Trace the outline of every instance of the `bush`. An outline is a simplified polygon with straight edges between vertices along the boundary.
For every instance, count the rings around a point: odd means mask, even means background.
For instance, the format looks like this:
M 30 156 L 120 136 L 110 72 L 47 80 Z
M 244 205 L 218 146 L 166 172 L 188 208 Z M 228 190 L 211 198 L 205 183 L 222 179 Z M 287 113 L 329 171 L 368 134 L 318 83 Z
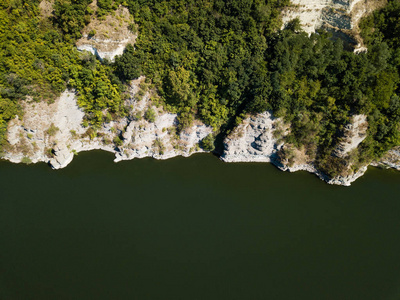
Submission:
M 90 31 L 88 35 L 89 37 L 93 37 L 96 33 L 96 29 L 95 31 L 94 29 Z
M 200 145 L 204 150 L 209 151 L 213 151 L 215 148 L 214 141 L 215 143 L 215 138 L 213 134 L 209 134 L 201 141 L 201 145 Z
M 154 122 L 156 118 L 156 114 L 154 110 L 151 108 L 149 108 L 145 113 L 144 118 L 149 122 Z
M 120 137 L 116 136 L 113 140 L 114 144 L 118 147 L 122 146 L 123 144 L 123 142 Z
M 59 128 L 57 127 L 52 123 L 48 129 L 47 129 L 46 133 L 50 136 L 54 136 L 57 132 L 58 130 L 59 132 Z
M 31 164 L 32 162 L 32 160 L 28 157 L 24 157 L 21 159 L 21 163 L 27 164 Z
M 133 116 L 134 120 L 139 121 L 142 117 L 142 113 L 143 112 L 140 111 L 136 112 Z
M 158 137 L 154 142 L 153 145 L 157 150 L 159 155 L 163 155 L 164 153 L 165 147 L 162 142 Z
M 134 47 L 130 44 L 128 44 L 122 55 L 116 57 L 115 64 L 116 72 L 119 78 L 123 81 L 128 81 L 137 78 L 141 75 L 141 69 L 140 64 L 137 58 L 133 55 L 134 51 Z

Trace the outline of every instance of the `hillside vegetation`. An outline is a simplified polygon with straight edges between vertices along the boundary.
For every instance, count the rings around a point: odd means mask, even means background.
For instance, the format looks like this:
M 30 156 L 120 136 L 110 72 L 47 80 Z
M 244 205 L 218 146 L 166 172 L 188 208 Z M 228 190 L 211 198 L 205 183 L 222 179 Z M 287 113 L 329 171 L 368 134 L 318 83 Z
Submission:
M 40 18 L 37 1 L 7 0 L 0 4 L 0 98 L 0 139 L 3 144 L 6 123 L 17 114 L 21 114 L 19 101 L 51 101 L 67 87 L 74 88 L 79 96 L 78 104 L 86 111 L 85 125 L 95 127 L 116 117 L 124 116 L 126 110 L 123 104 L 125 84 L 144 74 L 157 92 L 159 102 L 171 111 L 179 113 L 179 129 L 187 127 L 197 118 L 214 127 L 216 133 L 225 134 L 247 114 L 272 110 L 277 117 L 282 117 L 291 124 L 291 132 L 285 141 L 297 147 L 305 146 L 308 155 L 316 160 L 316 165 L 333 177 L 351 160 L 356 168 L 380 157 L 387 150 L 400 143 L 399 126 L 400 114 L 399 87 L 400 56 L 399 33 L 399 0 L 391 0 L 386 7 L 363 20 L 360 26 L 368 49 L 367 53 L 356 54 L 344 50 L 341 40 L 332 40 L 327 32 L 320 31 L 309 36 L 301 31 L 297 19 L 281 30 L 280 10 L 290 3 L 286 0 L 184 0 L 128 0 L 124 1 L 98 0 L 96 12 L 89 8 L 89 0 L 55 0 L 53 18 Z M 138 27 L 139 34 L 134 47 L 129 45 L 122 56 L 116 58 L 114 63 L 97 61 L 94 56 L 76 51 L 73 43 L 81 37 L 82 28 L 89 23 L 94 14 L 101 18 L 117 9 L 120 4 L 128 7 Z M 346 125 L 354 114 L 367 114 L 369 123 L 368 136 L 350 158 L 338 158 L 331 155 Z M 136 30 L 136 25 L 132 24 L 132 30 Z

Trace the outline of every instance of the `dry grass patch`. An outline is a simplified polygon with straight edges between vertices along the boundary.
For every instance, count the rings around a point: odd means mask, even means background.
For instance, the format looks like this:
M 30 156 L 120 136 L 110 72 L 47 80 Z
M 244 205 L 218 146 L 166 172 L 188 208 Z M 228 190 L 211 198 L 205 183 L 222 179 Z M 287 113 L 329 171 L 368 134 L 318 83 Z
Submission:
M 134 23 L 133 18 L 126 7 L 120 6 L 115 12 L 109 13 L 111 14 L 98 18 L 96 17 L 94 12 L 91 22 L 82 30 L 83 37 L 77 41 L 76 46 L 90 45 L 94 47 L 99 51 L 106 52 L 112 52 L 118 45 L 120 43 L 124 42 L 133 44 L 136 40 L 137 34 L 131 31 L 137 31 L 137 27 Z M 95 12 L 97 8 L 94 1 L 89 7 Z
M 55 0 L 44 0 L 40 2 L 39 7 L 41 18 L 48 18 L 52 16 L 54 1 Z

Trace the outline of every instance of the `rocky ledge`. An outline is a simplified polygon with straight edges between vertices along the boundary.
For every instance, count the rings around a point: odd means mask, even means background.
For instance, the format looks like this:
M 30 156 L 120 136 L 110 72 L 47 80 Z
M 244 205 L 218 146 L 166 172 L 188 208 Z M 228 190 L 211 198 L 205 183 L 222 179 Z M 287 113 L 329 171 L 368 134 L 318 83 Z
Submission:
M 199 145 L 204 138 L 213 133 L 212 128 L 198 121 L 188 128 L 178 133 L 177 115 L 158 107 L 151 101 L 149 91 L 139 97 L 139 86 L 144 79 L 143 77 L 131 82 L 131 96 L 126 103 L 131 109 L 128 116 L 105 124 L 95 132 L 90 128 L 83 127 L 84 112 L 77 105 L 75 92 L 66 90 L 53 104 L 29 102 L 24 103 L 24 120 L 17 117 L 8 124 L 8 144 L 3 158 L 15 163 L 28 163 L 45 162 L 50 164 L 52 168 L 59 169 L 67 166 L 78 152 L 99 149 L 115 153 L 115 162 L 137 158 L 150 157 L 157 159 L 166 159 L 180 155 L 189 156 L 194 153 L 205 152 Z M 313 159 L 309 157 L 303 149 L 296 149 L 292 146 L 283 142 L 285 137 L 290 131 L 290 126 L 278 118 L 274 118 L 271 112 L 265 112 L 260 114 L 249 116 L 224 139 L 224 150 L 220 158 L 226 162 L 271 162 L 281 170 L 292 172 L 302 170 L 310 172 L 330 184 L 349 186 L 354 181 L 365 173 L 367 166 L 362 167 L 355 171 L 349 168 L 345 175 L 330 178 L 315 166 Z M 365 115 L 355 115 L 344 129 L 343 136 L 333 154 L 339 157 L 344 157 L 358 146 L 364 138 L 367 125 Z M 400 170 L 400 147 L 393 149 L 379 162 L 375 162 L 371 165 L 394 168 Z M 282 152 L 291 152 L 290 157 L 281 155 Z M 151 118 L 147 116 L 150 110 Z
M 274 118 L 271 112 L 265 112 L 260 114 L 249 116 L 224 139 L 224 151 L 220 158 L 226 162 L 270 162 L 283 171 L 295 172 L 298 171 L 306 171 L 315 174 L 321 179 L 330 184 L 348 186 L 366 172 L 368 166 L 363 166 L 357 170 L 353 170 L 349 164 L 345 174 L 331 178 L 318 169 L 315 164 L 313 159 L 308 156 L 303 149 L 297 149 L 283 142 L 283 138 L 290 132 L 290 126 L 284 123 L 282 119 Z M 356 115 L 351 118 L 351 122 L 345 127 L 342 138 L 338 144 L 333 154 L 339 157 L 344 158 L 360 144 L 366 138 L 366 130 L 368 126 L 365 115 Z M 371 163 L 377 165 L 395 168 L 400 170 L 400 147 L 390 151 L 380 162 Z M 289 157 L 282 157 L 281 153 L 286 151 L 291 153 Z
M 161 108 L 154 105 L 151 100 L 148 92 L 141 97 L 138 96 L 138 86 L 145 78 L 141 78 L 132 82 L 131 91 L 131 96 L 127 101 L 132 109 L 127 117 L 118 119 L 105 124 L 95 132 L 91 129 L 81 126 L 85 114 L 77 105 L 75 92 L 66 90 L 53 104 L 29 102 L 24 104 L 24 115 L 23 120 L 17 117 L 8 124 L 8 144 L 3 158 L 15 163 L 23 162 L 28 163 L 45 162 L 50 164 L 52 168 L 59 169 L 67 166 L 78 152 L 99 149 L 114 153 L 116 157 L 115 161 L 146 157 L 152 157 L 158 159 L 165 159 L 180 155 L 185 156 L 204 151 L 198 146 L 202 139 L 212 132 L 212 128 L 198 121 L 190 127 L 177 134 L 177 115 L 165 111 Z M 144 116 L 147 110 L 152 110 L 152 120 L 147 120 Z

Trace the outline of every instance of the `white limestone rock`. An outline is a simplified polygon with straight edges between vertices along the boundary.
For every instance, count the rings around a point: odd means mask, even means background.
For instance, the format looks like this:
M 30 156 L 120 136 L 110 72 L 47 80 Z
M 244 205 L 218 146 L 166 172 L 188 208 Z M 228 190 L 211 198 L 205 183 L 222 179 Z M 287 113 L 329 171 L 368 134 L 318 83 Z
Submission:
M 222 160 L 226 162 L 271 162 L 271 157 L 282 145 L 277 145 L 277 141 L 274 137 L 274 133 L 275 127 L 280 120 L 274 118 L 270 112 L 265 112 L 254 116 L 251 116 L 243 121 L 225 140 L 224 143 L 225 150 L 221 157 Z
M 212 128 L 199 121 L 195 121 L 191 127 L 185 129 L 178 135 L 176 134 L 178 122 L 177 115 L 165 111 L 151 104 L 149 93 L 146 93 L 141 100 L 131 100 L 130 103 L 133 108 L 132 115 L 143 114 L 146 110 L 151 109 L 157 113 L 154 122 L 150 122 L 142 118 L 129 121 L 123 134 L 123 145 L 119 147 L 119 151 L 116 155 L 116 162 L 123 160 L 129 160 L 134 158 L 151 157 L 158 159 L 166 159 L 180 155 L 184 156 L 188 156 L 194 153 L 205 152 L 199 146 L 200 141 L 213 132 Z M 144 79 L 140 79 L 131 87 L 134 94 L 138 93 L 137 85 Z
M 49 163 L 53 169 L 60 169 L 66 167 L 73 159 L 74 154 L 65 146 L 64 145 L 60 147 L 58 144 L 54 149 L 54 157 L 50 159 Z
M 134 42 L 134 39 L 130 37 L 126 39 L 122 40 L 110 40 L 112 39 L 105 40 L 93 38 L 90 38 L 85 34 L 82 41 L 81 39 L 77 45 L 77 49 L 80 51 L 87 51 L 98 57 L 101 60 L 107 59 L 114 62 L 116 56 L 122 55 L 125 48 L 128 44 Z
M 335 1 L 333 0 L 292 0 L 293 7 L 290 7 L 283 12 L 283 22 L 285 26 L 292 19 L 299 18 L 304 31 L 310 34 L 314 32 L 319 28 L 325 25 L 342 29 L 351 29 L 351 21 L 350 14 L 353 7 L 352 3 L 359 0 L 350 1 L 352 0 Z
M 22 121 L 18 116 L 8 124 L 8 136 L 9 146 L 6 150 L 3 158 L 12 162 L 18 163 L 25 159 L 30 159 L 33 163 L 40 162 L 49 163 L 53 169 L 60 169 L 66 167 L 73 159 L 75 153 L 99 149 L 114 153 L 116 157 L 115 161 L 127 160 L 135 158 L 152 157 L 159 159 L 165 159 L 179 155 L 188 156 L 194 153 L 204 152 L 198 145 L 207 135 L 213 132 L 212 128 L 198 121 L 177 135 L 177 116 L 153 105 L 148 91 L 141 100 L 136 99 L 140 83 L 144 81 L 144 77 L 132 82 L 131 97 L 128 101 L 132 108 L 129 116 L 103 125 L 97 132 L 96 136 L 91 138 L 84 133 L 89 129 L 82 127 L 84 112 L 78 107 L 75 92 L 66 90 L 53 104 L 29 102 L 24 102 L 24 117 Z M 157 115 L 154 122 L 150 122 L 142 118 L 136 121 L 134 117 L 139 111 L 143 112 L 149 108 L 153 109 Z M 118 147 L 112 141 L 121 135 L 123 139 L 122 145 Z
M 356 149 L 359 145 L 367 136 L 368 124 L 366 115 L 354 115 L 350 123 L 345 127 L 343 135 L 340 140 L 333 153 L 336 156 L 342 158 L 346 157 L 352 150 Z
M 398 146 L 390 150 L 377 162 L 374 162 L 370 165 L 377 166 L 387 168 L 392 168 L 397 170 L 400 171 L 400 146 Z
M 283 171 L 294 172 L 302 170 L 315 174 L 321 179 L 330 184 L 348 186 L 354 181 L 365 173 L 367 166 L 361 168 L 355 172 L 349 170 L 349 175 L 345 176 L 338 176 L 334 178 L 330 178 L 314 166 L 313 160 L 307 156 L 304 149 L 296 149 L 290 145 L 286 145 L 277 138 L 278 134 L 283 137 L 287 135 L 290 129 L 278 118 L 274 118 L 270 112 L 265 112 L 247 118 L 238 126 L 233 131 L 224 141 L 224 146 L 225 150 L 221 156 L 221 160 L 228 162 L 270 162 Z M 344 155 L 358 146 L 361 141 L 365 138 L 365 128 L 366 117 L 362 115 L 358 115 L 353 118 L 354 122 L 348 128 L 349 132 L 354 133 L 352 140 L 345 144 L 341 153 Z M 295 156 L 292 162 L 280 159 L 278 156 L 278 151 L 289 147 Z

